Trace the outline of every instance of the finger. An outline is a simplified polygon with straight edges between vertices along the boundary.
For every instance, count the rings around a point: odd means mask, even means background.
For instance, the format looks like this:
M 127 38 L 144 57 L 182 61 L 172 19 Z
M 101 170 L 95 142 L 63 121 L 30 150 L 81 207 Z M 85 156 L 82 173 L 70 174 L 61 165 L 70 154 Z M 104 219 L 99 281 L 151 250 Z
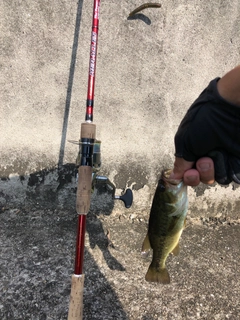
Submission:
M 184 173 L 183 180 L 186 185 L 191 186 L 197 186 L 200 182 L 200 177 L 199 172 L 195 169 L 190 169 L 188 170 Z
M 175 159 L 173 171 L 171 175 L 171 178 L 176 179 L 182 179 L 184 175 L 185 172 L 193 167 L 194 163 L 194 162 L 187 161 L 182 158 L 180 158 L 176 157 Z
M 205 184 L 213 184 L 215 181 L 214 174 L 215 176 L 214 167 L 214 163 L 212 159 L 208 157 L 202 157 L 204 158 L 200 158 L 196 163 L 196 169 L 198 170 L 200 177 L 200 181 L 204 183 Z

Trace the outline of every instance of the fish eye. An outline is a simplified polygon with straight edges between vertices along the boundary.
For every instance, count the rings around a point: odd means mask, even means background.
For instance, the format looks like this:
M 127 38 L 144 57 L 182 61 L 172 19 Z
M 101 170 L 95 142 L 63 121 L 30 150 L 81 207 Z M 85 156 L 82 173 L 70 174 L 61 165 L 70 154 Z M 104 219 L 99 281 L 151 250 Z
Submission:
M 164 182 L 161 178 L 158 183 L 158 187 L 160 192 L 164 192 L 165 191 L 165 187 Z

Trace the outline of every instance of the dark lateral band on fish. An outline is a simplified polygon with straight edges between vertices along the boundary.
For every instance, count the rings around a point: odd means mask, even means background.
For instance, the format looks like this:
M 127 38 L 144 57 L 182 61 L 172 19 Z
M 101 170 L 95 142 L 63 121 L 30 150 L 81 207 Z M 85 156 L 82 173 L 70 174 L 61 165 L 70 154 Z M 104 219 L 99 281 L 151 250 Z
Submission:
M 146 3 L 142 5 L 137 8 L 131 12 L 130 11 L 129 17 L 130 17 L 143 10 L 143 9 L 150 8 L 160 8 L 161 6 L 161 4 L 157 3 Z

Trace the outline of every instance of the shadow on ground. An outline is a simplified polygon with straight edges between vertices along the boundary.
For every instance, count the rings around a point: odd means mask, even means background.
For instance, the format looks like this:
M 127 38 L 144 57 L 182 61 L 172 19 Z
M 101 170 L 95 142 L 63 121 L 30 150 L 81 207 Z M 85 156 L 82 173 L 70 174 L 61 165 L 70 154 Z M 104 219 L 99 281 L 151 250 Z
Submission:
M 77 218 L 75 212 L 61 212 L 46 210 L 40 210 L 29 212 L 17 210 L 7 210 L 0 214 L 1 225 L 0 244 L 0 290 L 1 294 L 0 301 L 0 320 L 32 319 L 36 320 L 51 319 L 67 319 L 68 306 L 70 294 L 71 276 L 74 264 L 74 259 Z M 128 319 L 115 292 L 90 253 L 86 248 L 85 255 L 85 274 L 84 305 L 84 319 Z M 93 214 L 88 220 L 88 232 L 91 243 L 100 247 L 107 264 L 114 269 L 123 269 L 120 263 L 112 257 L 108 250 L 108 243 L 101 226 L 101 222 Z

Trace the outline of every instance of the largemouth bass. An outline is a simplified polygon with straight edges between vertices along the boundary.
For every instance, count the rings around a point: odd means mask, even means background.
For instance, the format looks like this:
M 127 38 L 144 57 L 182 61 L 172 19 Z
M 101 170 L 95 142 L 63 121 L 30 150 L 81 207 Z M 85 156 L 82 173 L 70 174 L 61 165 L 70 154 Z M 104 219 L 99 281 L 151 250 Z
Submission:
M 149 253 L 151 248 L 153 249 L 153 254 L 152 261 L 145 277 L 146 281 L 153 282 L 158 282 L 164 284 L 170 283 L 170 277 L 165 265 L 166 260 L 169 254 L 172 253 L 176 256 L 179 252 L 179 240 L 182 232 L 185 226 L 186 215 L 188 206 L 187 187 L 182 180 L 178 180 L 170 179 L 171 170 L 168 169 L 163 171 L 157 186 L 151 208 L 147 234 L 143 243 L 142 250 L 142 255 L 146 257 Z

